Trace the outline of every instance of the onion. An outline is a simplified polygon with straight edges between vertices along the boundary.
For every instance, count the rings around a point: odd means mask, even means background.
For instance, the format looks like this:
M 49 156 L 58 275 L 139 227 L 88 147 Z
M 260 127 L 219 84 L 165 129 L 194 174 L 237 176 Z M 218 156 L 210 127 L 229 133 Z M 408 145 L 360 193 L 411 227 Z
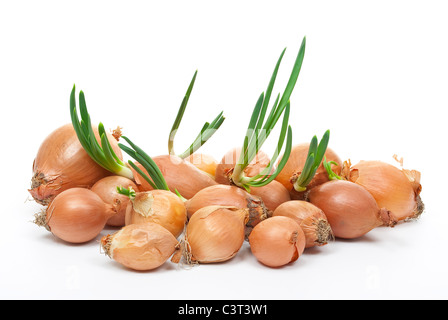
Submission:
M 114 227 L 121 227 L 125 225 L 125 221 L 126 209 L 130 199 L 127 196 L 119 194 L 117 191 L 117 187 L 122 186 L 128 189 L 131 187 L 136 191 L 138 191 L 136 184 L 131 180 L 125 177 L 113 175 L 103 178 L 98 181 L 92 186 L 91 191 L 92 191 L 99 195 L 102 200 L 107 204 L 112 205 L 116 214 L 107 221 L 107 225 Z
M 291 199 L 288 190 L 279 183 L 274 180 L 269 183 L 270 184 L 258 187 L 250 187 L 250 193 L 260 197 L 263 201 L 268 210 L 273 211 L 280 204 Z M 219 164 L 217 166 L 215 179 L 218 183 L 227 185 L 232 184 L 230 177 L 241 153 L 241 148 L 234 148 L 226 153 Z M 270 160 L 267 154 L 262 151 L 258 151 L 254 158 L 244 170 L 245 177 L 253 177 L 262 173 L 265 168 L 269 166 Z
M 216 168 L 215 180 L 221 184 L 230 184 L 230 177 L 239 159 L 241 152 L 241 147 L 230 149 L 224 156 L 221 161 Z M 258 151 L 254 158 L 245 169 L 244 172 L 245 176 L 249 177 L 253 177 L 261 173 L 269 164 L 270 160 L 267 154 L 262 151 Z
M 286 188 L 282 184 L 277 181 L 273 180 L 268 184 L 264 186 L 260 187 L 250 187 L 250 194 L 260 197 L 268 210 L 272 212 L 281 204 L 291 200 L 290 194 Z
M 57 195 L 45 211 L 36 216 L 35 224 L 43 226 L 57 237 L 67 242 L 74 243 L 82 243 L 87 242 L 95 238 L 103 229 L 107 221 L 116 213 L 112 206 L 104 203 L 102 199 L 95 193 L 88 189 L 82 188 L 71 188 Z
M 208 154 L 196 153 L 195 153 L 184 159 L 187 161 L 191 163 L 197 167 L 199 169 L 205 172 L 210 175 L 213 179 L 215 178 L 216 170 L 218 164 L 214 157 Z
M 273 212 L 273 216 L 285 216 L 291 218 L 299 224 L 305 234 L 306 240 L 306 248 L 326 245 L 329 241 L 333 239 L 333 233 L 327 218 L 322 210 L 311 203 L 299 200 L 292 200 L 282 204 Z
M 422 188 L 420 182 L 420 172 L 413 170 L 402 170 L 390 164 L 379 161 L 361 161 L 350 169 L 347 179 L 363 187 L 372 194 L 379 207 L 383 207 L 392 212 L 398 220 L 402 220 L 419 217 L 423 211 L 424 207 L 419 194 Z
M 216 185 L 217 183 L 214 179 L 204 172 L 199 169 L 191 163 L 180 158 L 180 157 L 173 155 L 160 155 L 152 158 L 160 170 L 168 185 L 169 189 L 173 192 L 178 191 L 184 198 L 188 199 L 194 196 L 200 190 L 209 186 Z M 137 172 L 133 171 L 135 179 L 141 191 L 148 191 L 153 189 Z M 138 167 L 142 168 L 141 164 L 135 163 Z
M 309 201 L 321 209 L 326 215 L 335 236 L 340 238 L 351 239 L 361 237 L 375 228 L 383 225 L 392 227 L 398 222 L 391 212 L 384 208 L 379 208 L 373 196 L 364 188 L 357 184 L 347 181 L 339 180 L 335 180 L 320 185 L 310 190 L 308 195 Z
M 188 264 L 195 263 L 213 263 L 226 261 L 234 257 L 241 248 L 244 241 L 245 233 L 245 225 L 249 214 L 247 209 L 240 209 L 235 207 L 223 206 L 208 206 L 197 211 L 192 217 L 187 225 L 184 242 L 184 257 Z
M 89 188 L 100 179 L 111 174 L 92 160 L 80 143 L 72 124 L 67 124 L 52 132 L 42 143 L 39 149 L 33 164 L 33 175 L 31 181 L 31 188 L 29 191 L 35 201 L 43 205 L 48 205 L 54 197 L 65 190 L 75 187 L 82 187 Z M 108 137 L 113 149 L 118 157 L 121 158 L 122 154 L 115 139 L 108 133 Z M 94 132 L 97 140 L 100 141 L 98 130 L 94 128 Z
M 254 226 L 267 217 L 271 215 L 261 198 L 250 194 L 239 187 L 227 185 L 216 185 L 205 188 L 200 191 L 192 198 L 186 201 L 185 204 L 189 220 L 196 214 L 196 212 L 205 207 L 218 205 L 221 206 L 231 206 L 243 209 L 249 209 L 249 218 L 246 224 L 246 235 L 247 237 Z
M 287 162 L 281 172 L 277 175 L 276 180 L 283 184 L 288 189 L 293 200 L 304 200 L 305 196 L 305 192 L 299 192 L 295 190 L 294 185 L 295 180 L 297 179 L 304 167 L 308 154 L 310 143 L 304 143 L 293 146 Z M 308 185 L 307 188 L 309 190 L 316 186 L 329 181 L 327 172 L 322 164 L 317 169 L 314 177 Z M 338 166 L 331 164 L 332 170 L 338 175 L 341 171 L 341 160 L 335 152 L 331 148 L 326 148 L 325 156 L 328 162 L 334 161 L 339 164 Z M 281 157 L 279 161 L 281 161 Z
M 253 230 L 249 238 L 250 247 L 253 254 L 258 261 L 269 267 L 280 267 L 290 263 L 296 261 L 304 251 L 306 243 L 304 232 L 299 225 L 293 219 L 282 216 L 276 216 L 265 220 L 258 224 Z
M 113 259 L 117 262 L 131 269 L 141 271 L 146 271 L 156 269 L 166 262 L 169 258 L 176 250 L 178 242 L 171 232 L 170 232 L 157 223 L 146 222 L 144 223 L 129 225 L 124 227 L 119 231 L 111 235 L 108 235 L 102 238 L 101 243 L 106 255 Z
M 126 211 L 125 225 L 142 223 L 143 222 L 151 222 L 158 223 L 172 233 L 177 238 L 183 232 L 187 218 L 186 209 L 182 200 L 175 194 L 170 191 L 164 190 L 154 190 L 150 191 L 133 193 L 130 197 L 131 200 L 128 204 Z

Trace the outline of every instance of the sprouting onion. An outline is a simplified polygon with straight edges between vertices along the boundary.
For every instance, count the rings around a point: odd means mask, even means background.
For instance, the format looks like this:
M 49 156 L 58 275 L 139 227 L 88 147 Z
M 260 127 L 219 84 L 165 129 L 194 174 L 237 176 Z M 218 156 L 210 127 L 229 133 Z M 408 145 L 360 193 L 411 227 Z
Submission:
M 240 157 L 232 173 L 231 179 L 234 184 L 249 191 L 251 186 L 256 187 L 265 186 L 275 179 L 286 163 L 292 146 L 292 128 L 288 125 L 289 119 L 290 107 L 290 103 L 289 99 L 293 91 L 299 75 L 304 57 L 306 44 L 306 37 L 304 37 L 290 77 L 282 96 L 279 93 L 270 112 L 265 121 L 268 105 L 277 75 L 280 64 L 286 50 L 286 48 L 282 51 L 274 70 L 267 88 L 265 95 L 264 91 L 259 97 L 252 114 L 244 141 Z M 269 164 L 261 173 L 251 177 L 246 177 L 244 171 L 255 157 L 269 136 L 282 114 L 283 114 L 283 122 L 276 150 Z M 286 143 L 284 155 L 274 172 L 272 172 L 275 161 L 278 157 L 284 143 L 286 137 Z
M 74 84 L 70 98 L 70 110 L 72 123 L 79 140 L 84 149 L 95 162 L 105 169 L 117 175 L 123 176 L 130 179 L 134 178 L 132 172 L 116 154 L 113 149 L 107 137 L 106 132 L 102 123 L 99 123 L 98 128 L 99 136 L 100 134 L 101 146 L 98 142 L 95 137 L 90 118 L 87 108 L 85 98 L 83 91 L 80 91 L 79 96 L 79 105 L 81 118 L 81 122 L 78 117 L 75 93 L 75 86 Z
M 342 180 L 342 177 L 338 175 L 333 171 L 331 166 L 332 164 L 338 166 L 339 164 L 335 161 L 333 161 L 327 162 L 326 156 L 324 156 L 322 163 L 328 175 L 329 180 Z
M 127 136 L 121 136 L 131 147 L 126 146 L 121 143 L 118 144 L 121 149 L 143 166 L 143 167 L 149 175 L 149 176 L 132 161 L 128 159 L 128 164 L 150 184 L 152 188 L 162 190 L 170 190 L 165 179 L 159 168 L 152 158 L 139 147 L 132 142 Z
M 330 135 L 330 131 L 327 130 L 319 143 L 317 138 L 315 135 L 312 139 L 309 147 L 308 154 L 304 167 L 301 173 L 297 179 L 294 184 L 294 189 L 299 192 L 305 191 L 307 186 L 313 178 L 317 170 L 322 162 L 324 156 L 328 145 Z M 331 163 L 329 163 L 326 168 L 329 167 L 331 171 Z
M 209 140 L 222 124 L 225 119 L 222 111 L 211 123 L 207 122 L 205 123 L 200 132 L 188 149 L 182 153 L 178 155 L 180 158 L 184 159 L 188 157 L 198 150 L 203 144 Z M 174 155 L 174 139 L 184 114 L 196 79 L 197 74 L 197 70 L 196 70 L 185 95 L 183 99 L 172 127 L 170 132 L 168 144 L 168 150 L 170 155 Z

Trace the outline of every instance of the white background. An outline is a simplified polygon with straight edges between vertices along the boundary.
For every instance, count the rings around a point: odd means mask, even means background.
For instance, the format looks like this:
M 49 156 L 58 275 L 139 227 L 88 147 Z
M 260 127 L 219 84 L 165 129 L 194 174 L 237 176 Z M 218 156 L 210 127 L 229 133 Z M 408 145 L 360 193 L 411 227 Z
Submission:
M 448 220 L 444 183 L 447 154 L 445 132 L 448 78 L 447 6 L 445 1 L 155 1 L 18 1 L 0 1 L 0 91 L 2 147 L 2 181 L 0 185 L 2 225 L 0 236 L 0 299 L 371 299 L 448 299 L 448 263 L 446 239 Z M 393 153 L 403 157 L 405 168 L 422 171 L 422 197 L 427 209 L 421 219 L 392 229 L 380 228 L 357 240 L 347 241 L 338 240 L 324 247 L 308 250 L 295 264 L 272 270 L 258 263 L 246 243 L 234 260 L 222 264 L 202 265 L 186 270 L 167 262 L 162 268 L 151 272 L 131 272 L 102 254 L 97 240 L 83 245 L 67 245 L 32 223 L 33 215 L 42 208 L 28 198 L 33 161 L 40 144 L 50 132 L 69 121 L 69 97 L 73 84 L 85 93 L 93 122 L 102 121 L 107 128 L 124 127 L 124 133 L 152 155 L 166 154 L 169 129 L 194 71 L 200 71 L 175 144 L 177 152 L 183 151 L 205 121 L 211 121 L 222 109 L 227 119 L 220 130 L 201 150 L 219 158 L 229 149 L 240 145 L 253 107 L 260 93 L 265 90 L 280 52 L 287 47 L 274 92 L 282 92 L 304 35 L 307 39 L 306 55 L 297 86 L 291 98 L 291 121 L 294 143 L 309 141 L 315 133 L 320 137 L 326 129 L 331 129 L 330 146 L 345 160 L 382 160 L 394 164 Z M 270 154 L 276 141 L 274 133 L 263 149 Z M 102 235 L 115 231 L 107 228 Z

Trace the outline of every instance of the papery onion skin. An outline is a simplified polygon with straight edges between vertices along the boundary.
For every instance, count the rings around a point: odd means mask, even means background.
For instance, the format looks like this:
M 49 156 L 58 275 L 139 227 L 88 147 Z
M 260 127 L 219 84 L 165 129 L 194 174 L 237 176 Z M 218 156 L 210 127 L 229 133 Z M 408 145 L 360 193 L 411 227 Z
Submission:
M 35 201 L 45 206 L 49 204 L 54 197 L 65 190 L 75 187 L 80 187 L 89 188 L 100 179 L 111 174 L 111 173 L 94 162 L 83 148 L 79 141 L 72 124 L 70 123 L 59 128 L 54 131 L 44 140 L 39 149 L 33 163 L 33 173 L 30 192 Z M 122 154 L 117 142 L 111 134 L 107 133 L 108 137 L 113 149 L 118 157 L 122 159 Z M 97 128 L 93 128 L 96 137 L 98 141 L 100 140 Z
M 42 216 L 36 218 L 36 225 L 44 226 L 58 238 L 67 242 L 76 244 L 90 241 L 97 237 L 104 228 L 108 219 L 116 214 L 111 205 L 107 205 L 103 201 L 97 194 L 86 188 L 71 188 L 57 195 L 45 211 Z
M 326 216 L 321 209 L 309 202 L 301 200 L 292 200 L 282 204 L 273 212 L 273 216 L 285 216 L 291 218 L 299 224 L 305 234 L 306 240 L 306 248 L 326 245 L 329 241 L 333 240 L 333 232 Z
M 199 210 L 204 207 L 216 205 L 225 206 L 233 206 L 242 209 L 249 209 L 249 219 L 246 224 L 246 236 L 248 236 L 255 225 L 272 214 L 266 207 L 263 201 L 260 197 L 253 195 L 238 187 L 234 186 L 218 184 L 220 185 L 212 186 L 205 188 L 197 193 L 194 197 L 185 202 L 187 212 L 189 219 Z
M 213 156 L 209 155 L 210 154 L 197 153 L 193 153 L 193 154 L 186 158 L 184 159 L 187 161 L 191 163 L 197 167 L 199 169 L 205 172 L 210 175 L 213 179 L 215 178 L 216 170 L 218 163 Z
M 335 237 L 347 239 L 353 239 L 358 238 L 366 234 L 375 228 L 383 225 L 392 227 L 397 223 L 397 219 L 393 215 L 393 214 L 384 208 L 379 208 L 373 196 L 365 189 L 359 185 L 348 181 L 340 180 L 335 180 L 323 184 L 311 189 L 308 195 L 309 201 L 321 209 L 325 214 L 330 224 Z
M 212 177 L 189 162 L 174 155 L 159 155 L 152 158 L 160 170 L 167 183 L 169 189 L 173 192 L 178 191 L 184 198 L 189 199 L 195 195 L 199 191 L 209 186 L 216 185 L 217 183 Z M 154 189 L 134 170 L 133 171 L 136 181 L 141 191 L 149 191 Z M 143 168 L 141 164 L 135 163 L 139 168 Z
M 120 231 L 102 238 L 101 243 L 106 254 L 117 262 L 128 268 L 139 271 L 147 271 L 155 269 L 163 265 L 176 250 L 178 242 L 171 232 L 170 232 L 157 223 L 145 222 L 146 223 L 134 224 L 123 227 Z
M 222 160 L 218 164 L 216 168 L 215 180 L 221 184 L 230 184 L 230 177 L 236 164 L 237 164 L 241 153 L 241 148 L 237 147 L 230 150 L 223 156 Z M 252 177 L 257 175 L 261 173 L 269 164 L 270 160 L 267 154 L 260 150 L 251 162 L 244 171 L 245 177 Z
M 273 180 L 268 184 L 264 186 L 260 187 L 250 187 L 250 194 L 260 197 L 263 201 L 267 209 L 272 212 L 281 204 L 291 200 L 290 194 L 286 188 L 282 184 L 275 180 Z
M 301 143 L 293 146 L 291 153 L 286 164 L 282 170 L 277 176 L 275 180 L 281 183 L 290 191 L 291 199 L 296 200 L 304 200 L 305 198 L 306 192 L 299 192 L 294 189 L 294 182 L 299 176 L 304 167 L 307 157 L 310 143 Z M 316 186 L 329 181 L 328 175 L 322 163 L 318 168 L 314 177 L 306 188 L 309 190 Z M 337 154 L 330 148 L 327 148 L 325 154 L 326 162 L 335 161 L 338 165 L 331 164 L 331 168 L 336 174 L 340 174 L 342 165 L 341 160 Z M 279 163 L 281 160 L 280 156 Z
M 297 260 L 305 250 L 306 242 L 305 234 L 299 225 L 291 218 L 283 216 L 274 216 L 259 223 L 252 231 L 249 240 L 251 251 L 258 261 L 267 266 L 274 268 L 281 267 Z
M 177 239 L 184 230 L 187 219 L 187 212 L 183 201 L 175 194 L 170 191 L 164 190 L 151 190 L 153 191 L 139 192 L 136 193 L 136 197 L 129 202 L 126 211 L 125 225 L 136 224 L 144 222 L 151 222 L 158 223 L 172 233 Z
M 350 168 L 350 173 L 348 180 L 360 185 L 369 191 L 375 199 L 379 207 L 383 207 L 392 212 L 398 220 L 402 220 L 419 217 L 423 210 L 423 206 L 419 194 L 421 190 L 420 180 L 420 176 L 419 172 L 411 176 L 412 172 L 408 170 L 404 171 L 390 164 L 380 161 L 361 161 Z M 417 175 L 417 180 L 409 180 Z
M 131 187 L 134 191 L 138 192 L 139 190 L 136 184 L 131 180 L 125 177 L 121 176 L 116 176 L 114 175 L 103 178 L 98 181 L 92 186 L 91 191 L 92 191 L 99 195 L 102 200 L 106 203 L 112 205 L 116 213 L 116 214 L 107 221 L 107 226 L 118 227 L 123 227 L 125 224 L 125 219 L 127 206 L 130 200 L 127 196 L 119 194 L 117 191 L 117 187 L 123 187 L 128 189 Z
M 225 206 L 209 206 L 198 210 L 192 217 L 187 225 L 185 239 L 189 251 L 185 253 L 188 256 L 187 261 L 191 261 L 199 263 L 215 263 L 229 260 L 235 256 L 241 248 L 244 241 L 245 233 L 245 224 L 248 218 L 248 210 Z

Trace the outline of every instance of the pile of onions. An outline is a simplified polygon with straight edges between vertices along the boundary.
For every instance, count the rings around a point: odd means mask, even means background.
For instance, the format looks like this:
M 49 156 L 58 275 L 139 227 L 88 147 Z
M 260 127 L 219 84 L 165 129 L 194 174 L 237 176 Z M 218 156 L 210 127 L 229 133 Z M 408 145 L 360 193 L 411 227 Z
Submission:
M 72 124 L 67 124 L 52 132 L 42 143 L 34 160 L 33 165 L 33 174 L 29 191 L 36 202 L 46 206 L 52 201 L 54 197 L 65 190 L 76 187 L 80 187 L 89 188 L 100 179 L 111 174 L 110 172 L 104 169 L 92 160 L 80 143 Z M 107 134 L 112 147 L 118 157 L 121 158 L 122 154 L 115 138 L 111 134 Z M 95 137 L 99 142 L 99 137 L 98 130 L 94 129 Z
M 306 192 L 299 192 L 294 189 L 294 182 L 299 176 L 304 166 L 307 159 L 310 143 L 302 143 L 296 145 L 292 148 L 291 153 L 286 164 L 280 173 L 276 176 L 276 181 L 280 182 L 290 193 L 291 199 L 296 200 L 304 200 Z M 309 190 L 316 186 L 329 181 L 327 172 L 322 164 L 318 168 L 314 176 L 314 177 L 308 185 L 307 188 Z M 337 154 L 331 149 L 327 147 L 325 154 L 327 162 L 333 161 L 339 164 L 338 166 L 331 164 L 332 170 L 338 175 L 341 171 L 341 160 Z
M 373 196 L 365 189 L 359 185 L 348 181 L 340 180 L 334 180 L 320 185 L 310 190 L 308 196 L 310 202 L 322 210 L 325 214 L 331 226 L 334 235 L 339 238 L 352 239 L 360 237 L 366 234 L 375 228 L 381 226 L 387 226 L 392 227 L 398 222 L 391 212 L 384 208 L 379 208 Z
M 299 225 L 291 218 L 283 216 L 275 216 L 263 221 L 256 226 L 249 237 L 251 251 L 258 261 L 267 266 L 272 267 L 281 267 L 297 260 L 304 251 L 306 244 L 305 234 Z
M 337 154 L 328 147 L 330 130 L 327 130 L 319 142 L 315 135 L 310 142 L 293 146 L 292 129 L 290 122 L 290 98 L 298 79 L 305 53 L 306 39 L 304 37 L 284 92 L 275 96 L 272 92 L 285 50 L 280 55 L 267 87 L 258 97 L 248 124 L 242 147 L 232 149 L 226 152 L 219 163 L 210 155 L 195 153 L 216 131 L 224 121 L 223 111 L 212 122 L 206 122 L 192 144 L 182 153 L 174 153 L 174 138 L 181 122 L 196 78 L 195 72 L 179 109 L 168 138 L 168 154 L 151 157 L 127 137 L 122 135 L 120 126 L 111 135 L 100 122 L 97 128 L 92 126 L 83 91 L 79 95 L 79 118 L 74 86 L 70 98 L 70 114 L 72 122 L 53 131 L 41 145 L 34 161 L 30 193 L 37 202 L 48 207 L 36 216 L 35 223 L 46 228 L 58 238 L 68 243 L 84 243 L 95 239 L 107 225 L 121 228 L 118 232 L 102 237 L 101 245 L 106 255 L 129 269 L 143 271 L 157 269 L 170 258 L 174 264 L 184 260 L 189 265 L 203 263 L 217 263 L 227 261 L 235 257 L 247 239 L 252 253 L 261 264 L 276 268 L 293 263 L 309 248 L 326 245 L 335 238 L 352 239 L 361 237 L 379 226 L 394 227 L 398 222 L 418 217 L 425 208 L 421 199 L 420 171 L 404 170 L 380 161 L 362 161 L 352 167 L 349 160 L 343 164 Z M 271 158 L 261 150 L 280 119 L 281 125 L 276 149 Z M 122 160 L 122 150 L 133 159 L 126 162 Z M 124 139 L 128 145 L 117 143 L 118 139 Z
M 374 197 L 379 207 L 384 208 L 392 212 L 395 217 L 399 220 L 411 219 L 419 217 L 423 211 L 424 207 L 423 203 L 420 197 L 420 192 L 422 188 L 420 182 L 420 172 L 413 170 L 401 170 L 395 166 L 381 161 L 360 161 L 359 163 L 351 167 L 346 174 L 346 179 L 363 187 Z
M 102 199 L 95 193 L 88 189 L 82 188 L 71 188 L 57 195 L 51 203 L 46 209 L 36 216 L 35 224 L 44 227 L 51 232 L 58 238 L 70 243 L 85 243 L 97 237 L 104 228 L 107 221 L 117 213 L 112 206 L 104 203 Z
M 139 271 L 146 271 L 155 269 L 164 264 L 177 249 L 178 242 L 171 232 L 170 232 L 157 223 L 146 222 L 144 223 L 128 225 L 119 231 L 111 235 L 104 236 L 101 241 L 101 244 L 105 254 L 117 262 L 128 268 Z
M 179 237 L 184 230 L 187 219 L 187 215 L 184 203 L 178 196 L 170 191 L 164 190 L 151 190 L 153 191 L 137 192 L 129 198 L 131 199 L 126 210 L 125 225 L 137 224 L 145 222 L 153 222 L 159 224 L 172 233 L 175 238 Z
M 220 184 L 218 185 L 205 188 L 200 191 L 192 198 L 186 201 L 185 204 L 189 220 L 196 214 L 196 212 L 205 207 L 218 205 L 221 206 L 231 206 L 248 210 L 249 216 L 246 225 L 246 236 L 248 236 L 253 227 L 272 214 L 266 208 L 263 200 L 256 196 L 250 194 L 244 190 L 235 186 L 225 185 Z
M 240 209 L 235 207 L 223 206 L 209 206 L 198 210 L 191 218 L 187 226 L 184 241 L 184 250 L 183 254 L 184 258 L 188 264 L 201 263 L 214 263 L 226 261 L 234 257 L 238 252 L 242 246 L 245 238 L 245 225 L 248 219 L 249 214 L 247 209 Z
M 323 211 L 321 209 L 309 202 L 300 200 L 294 200 L 283 203 L 273 212 L 273 216 L 285 216 L 291 218 L 298 223 L 304 232 L 306 239 L 306 248 L 325 245 L 334 238 L 332 230 L 327 218 Z
M 138 188 L 134 182 L 126 177 L 113 175 L 103 178 L 98 181 L 92 186 L 91 191 L 92 191 L 99 195 L 102 200 L 107 204 L 111 205 L 116 213 L 115 215 L 110 218 L 107 222 L 107 226 L 117 227 L 121 227 L 125 225 L 125 221 L 126 211 L 128 204 L 130 200 L 126 195 L 122 195 L 117 192 L 117 187 L 121 186 L 128 189 L 133 187 L 133 190 L 138 191 Z

